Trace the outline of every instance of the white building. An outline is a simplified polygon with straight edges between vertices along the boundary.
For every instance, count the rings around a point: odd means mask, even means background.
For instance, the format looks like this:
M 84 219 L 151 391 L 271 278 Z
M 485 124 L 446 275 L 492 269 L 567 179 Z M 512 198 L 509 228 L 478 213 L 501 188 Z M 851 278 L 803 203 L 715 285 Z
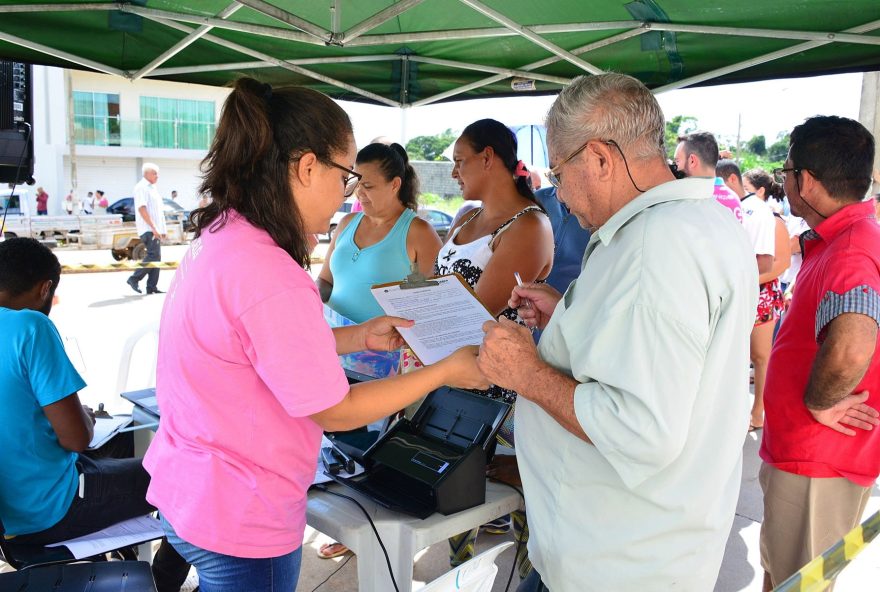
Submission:
M 69 113 L 73 111 L 75 133 L 76 195 L 82 199 L 90 191 L 103 190 L 110 203 L 120 198 L 131 196 L 133 187 L 141 177 L 141 164 L 151 161 L 161 167 L 158 188 L 163 197 L 170 197 L 172 189 L 178 192 L 177 200 L 186 210 L 195 207 L 198 201 L 199 166 L 209 147 L 228 89 L 145 79 L 133 82 L 109 75 L 38 66 L 33 67 L 35 181 L 49 193 L 49 215 L 64 214 L 62 201 L 72 187 L 69 136 Z M 72 88 L 72 110 L 68 100 L 68 88 Z

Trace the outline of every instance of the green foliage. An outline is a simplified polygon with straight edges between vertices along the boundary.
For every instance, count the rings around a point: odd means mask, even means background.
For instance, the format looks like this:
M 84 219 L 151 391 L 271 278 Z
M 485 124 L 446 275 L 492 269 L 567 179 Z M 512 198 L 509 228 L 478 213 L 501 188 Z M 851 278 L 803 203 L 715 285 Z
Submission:
M 672 159 L 676 147 L 678 143 L 678 137 L 694 131 L 698 128 L 698 122 L 697 118 L 690 116 L 677 115 L 666 122 L 665 129 L 665 141 L 668 157 Z
M 747 149 L 752 153 L 756 155 L 762 156 L 767 153 L 766 141 L 764 135 L 758 135 L 750 139 L 746 144 Z
M 436 194 L 430 193 L 421 193 L 417 201 L 421 207 L 427 207 L 440 210 L 454 216 L 463 203 L 464 199 L 460 196 L 449 198 L 444 198 Z
M 787 156 L 789 145 L 789 141 L 790 137 L 788 133 L 781 133 L 778 136 L 776 141 L 768 148 L 767 154 L 767 158 L 774 161 L 783 162 Z
M 440 134 L 429 136 L 418 136 L 411 139 L 406 145 L 406 150 L 410 159 L 415 160 L 438 161 L 444 160 L 442 153 L 447 147 L 455 141 L 457 135 L 453 133 L 451 129 L 448 129 Z
M 773 161 L 745 150 L 741 150 L 737 162 L 742 172 L 745 172 L 751 169 L 758 168 L 763 169 L 768 172 L 770 172 L 774 169 L 782 166 L 782 161 Z

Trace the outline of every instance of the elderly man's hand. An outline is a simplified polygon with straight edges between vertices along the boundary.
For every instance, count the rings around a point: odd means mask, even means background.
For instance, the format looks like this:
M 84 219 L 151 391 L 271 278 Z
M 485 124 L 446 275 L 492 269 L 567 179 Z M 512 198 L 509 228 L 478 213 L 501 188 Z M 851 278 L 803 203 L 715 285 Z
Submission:
M 492 384 L 520 392 L 541 365 L 530 331 L 524 327 L 506 318 L 501 318 L 499 322 L 487 321 L 483 326 L 485 336 L 481 346 L 478 361 L 479 369 Z
M 872 430 L 875 426 L 880 425 L 879 412 L 865 403 L 869 396 L 869 391 L 864 391 L 846 397 L 828 409 L 818 410 L 808 409 L 816 421 L 847 436 L 856 436 L 856 431 L 845 426 L 850 426 L 868 431 Z
M 542 329 L 546 327 L 555 308 L 562 295 L 550 285 L 534 283 L 522 286 L 514 286 L 508 304 L 512 308 L 517 309 L 520 317 L 527 326 Z

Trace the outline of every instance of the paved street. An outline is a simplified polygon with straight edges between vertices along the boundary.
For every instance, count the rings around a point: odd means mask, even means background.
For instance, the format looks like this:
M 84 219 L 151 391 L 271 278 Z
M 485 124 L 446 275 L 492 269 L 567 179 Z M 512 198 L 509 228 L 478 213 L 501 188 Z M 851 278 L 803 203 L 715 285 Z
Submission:
M 140 326 L 158 319 L 165 295 L 137 295 L 125 283 L 128 272 L 86 274 L 64 274 L 58 290 L 60 301 L 53 310 L 52 318 L 67 341 L 68 349 L 89 385 L 82 393 L 83 402 L 93 407 L 102 402 L 111 413 L 130 412 L 130 405 L 119 397 L 115 389 L 121 350 L 128 336 Z M 716 592 L 760 591 L 762 574 L 759 565 L 758 536 L 762 514 L 761 492 L 757 482 L 759 433 L 746 436 L 744 442 L 745 467 L 737 516 L 729 541 Z M 880 542 L 875 542 L 845 570 L 839 580 L 838 592 L 876 590 L 880 581 Z M 300 590 L 312 590 L 346 559 L 322 560 L 316 558 L 314 550 L 328 538 L 310 529 L 306 534 Z M 415 572 L 416 581 L 422 583 L 436 578 L 448 569 L 445 543 L 433 546 L 419 555 Z M 321 591 L 357 591 L 355 557 L 321 587 Z M 113 263 L 108 251 L 55 250 L 62 264 Z M 127 385 L 128 390 L 152 385 L 151 371 L 135 361 Z M 494 591 L 503 591 L 511 565 L 512 551 L 507 551 L 499 559 L 500 568 Z M 186 250 L 184 246 L 165 246 L 162 260 L 169 261 L 178 260 Z M 480 535 L 478 551 L 509 539 L 504 536 Z M 876 487 L 868 508 L 868 514 L 880 509 L 880 491 Z M 159 286 L 163 291 L 168 288 L 174 271 L 161 271 Z M 316 254 L 323 254 L 327 243 L 320 243 Z M 316 263 L 312 270 L 313 275 L 318 273 L 321 263 Z

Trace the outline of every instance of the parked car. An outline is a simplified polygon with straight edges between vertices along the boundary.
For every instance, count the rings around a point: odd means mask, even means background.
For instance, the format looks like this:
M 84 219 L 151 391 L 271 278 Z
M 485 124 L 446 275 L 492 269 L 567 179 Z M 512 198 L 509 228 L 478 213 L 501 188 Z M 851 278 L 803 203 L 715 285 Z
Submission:
M 442 240 L 445 240 L 451 226 L 453 220 L 452 216 L 443 211 L 431 208 L 420 208 L 417 215 L 429 222 Z
M 350 213 L 355 202 L 355 198 L 350 198 L 345 201 L 337 211 L 331 218 L 328 230 L 326 234 L 328 242 L 335 235 L 336 229 L 340 221 L 349 213 Z
M 166 220 L 175 221 L 182 221 L 185 232 L 194 229 L 190 221 L 190 212 L 186 210 L 176 202 L 169 198 L 163 198 L 163 210 L 165 214 Z M 116 201 L 107 208 L 107 214 L 118 214 L 122 215 L 123 222 L 131 222 L 135 221 L 134 197 L 125 197 Z

